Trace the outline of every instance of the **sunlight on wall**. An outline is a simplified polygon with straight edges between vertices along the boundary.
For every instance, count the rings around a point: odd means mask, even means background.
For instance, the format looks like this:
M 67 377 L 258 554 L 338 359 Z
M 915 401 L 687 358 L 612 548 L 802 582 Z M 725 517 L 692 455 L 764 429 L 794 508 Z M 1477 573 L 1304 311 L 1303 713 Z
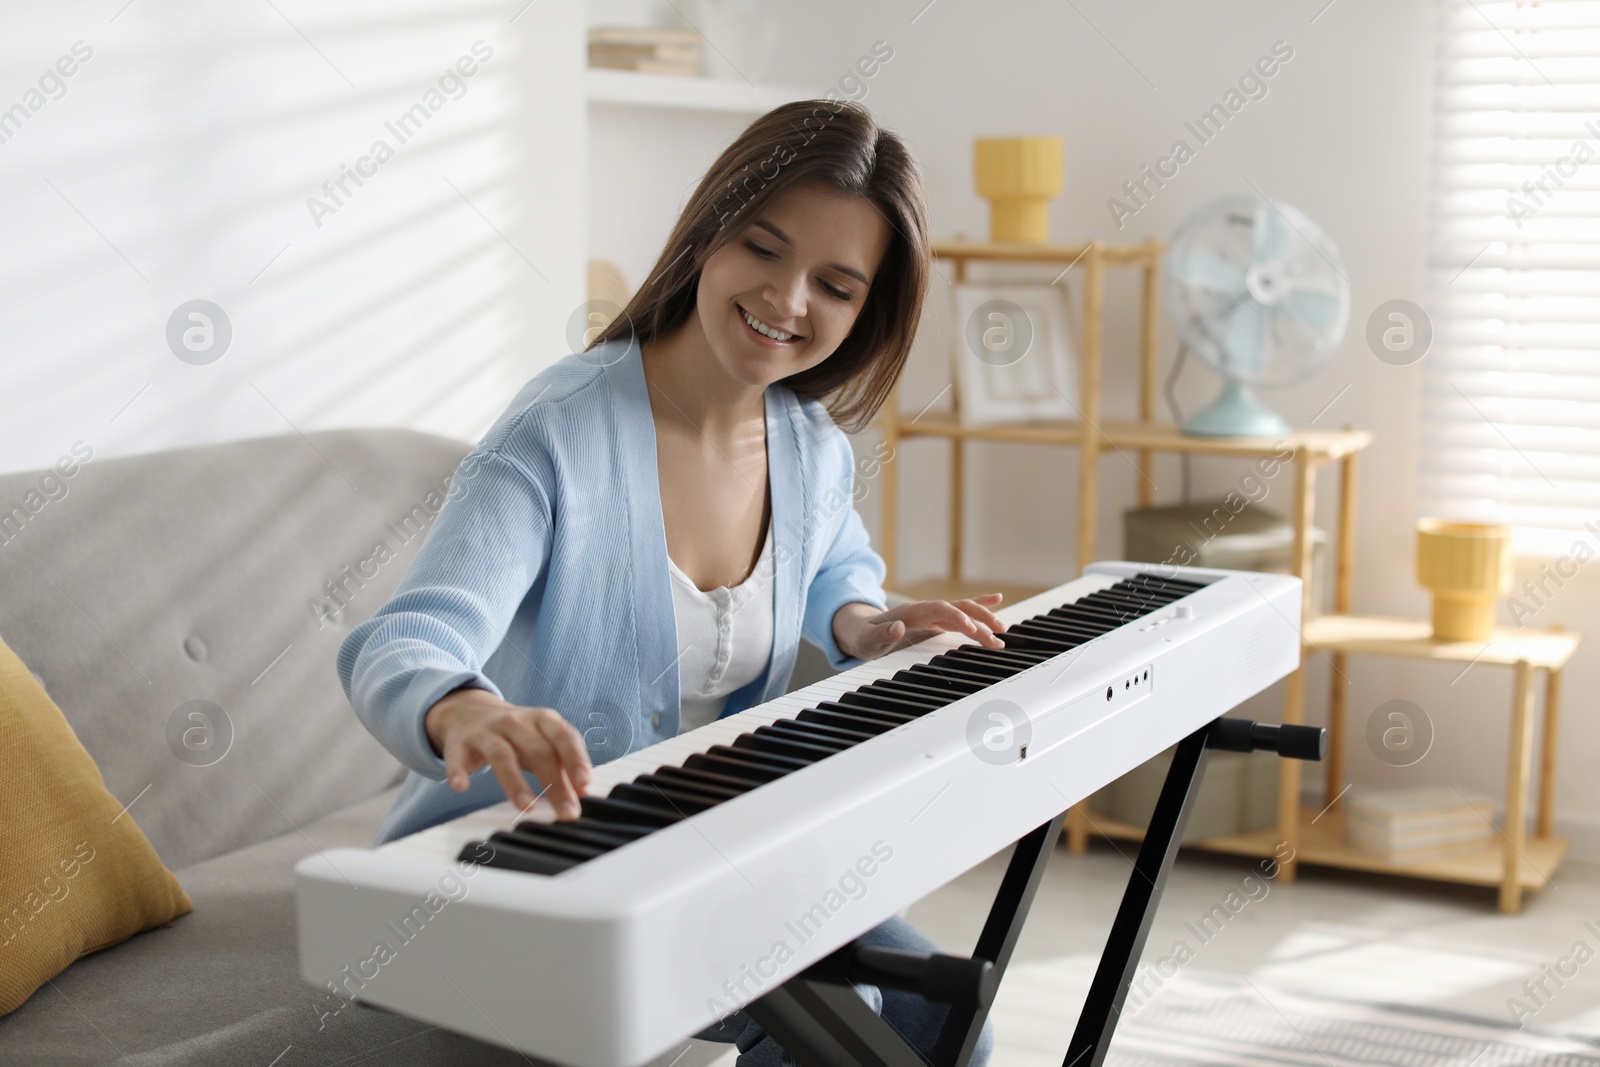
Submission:
M 81 438 L 100 456 L 345 425 L 394 424 L 475 440 L 529 375 L 564 352 L 558 324 L 581 299 L 582 203 L 561 203 L 582 176 L 551 175 L 545 159 L 582 154 L 581 13 L 547 13 L 520 0 L 471 6 L 427 0 L 408 3 L 204 5 L 190 0 L 141 0 L 124 8 L 70 4 L 0 16 L 0 272 L 9 298 L 0 303 L 0 470 L 47 467 Z M 570 55 L 570 70 L 543 61 L 545 51 Z M 577 218 L 547 227 L 541 213 Z

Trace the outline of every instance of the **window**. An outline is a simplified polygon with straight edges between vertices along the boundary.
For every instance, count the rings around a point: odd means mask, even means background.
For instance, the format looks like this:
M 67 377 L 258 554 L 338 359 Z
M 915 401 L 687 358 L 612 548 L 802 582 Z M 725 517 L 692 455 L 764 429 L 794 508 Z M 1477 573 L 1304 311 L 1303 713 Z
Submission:
M 1545 557 L 1566 554 L 1578 540 L 1600 541 L 1600 3 L 1577 0 L 1510 2 L 1440 0 L 1434 136 L 1434 192 L 1429 257 L 1430 307 L 1435 339 L 1423 365 L 1424 382 L 1419 506 L 1424 514 L 1513 524 L 1516 552 Z

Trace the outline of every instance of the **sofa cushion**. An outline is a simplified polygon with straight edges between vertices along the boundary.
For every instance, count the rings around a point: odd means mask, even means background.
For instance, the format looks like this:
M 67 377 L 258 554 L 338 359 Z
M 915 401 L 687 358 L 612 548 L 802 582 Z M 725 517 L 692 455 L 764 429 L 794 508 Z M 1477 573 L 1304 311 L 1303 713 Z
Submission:
M 399 790 L 393 789 L 273 839 L 178 871 L 195 904 L 193 912 L 171 924 L 133 937 L 115 949 L 81 958 L 14 1013 L 0 1018 L 0 1060 L 43 1067 L 115 1063 L 136 1067 L 193 1067 L 233 1064 L 286 1067 L 373 1064 L 395 1067 L 448 1064 L 454 1067 L 524 1067 L 539 1060 L 405 1017 L 346 1002 L 299 977 L 293 865 L 319 848 L 370 847 Z M 725 1055 L 733 1046 L 685 1041 L 694 1048 L 676 1067 L 697 1067 Z M 658 1060 L 665 1067 L 682 1049 L 675 1049 Z
M 0 638 L 0 857 L 0 1015 L 10 1012 L 79 957 L 114 944 L 190 911 L 193 904 L 124 807 L 107 791 L 95 764 L 61 713 L 13 650 Z
M 166 864 L 174 870 L 303 825 L 398 784 L 404 769 L 361 724 L 346 700 L 334 664 L 339 642 L 389 597 L 431 525 L 469 443 L 408 430 L 371 428 L 298 433 L 100 459 L 85 445 L 61 469 L 0 475 L 0 633 L 42 682 L 103 774 L 111 794 L 136 804 L 140 825 Z

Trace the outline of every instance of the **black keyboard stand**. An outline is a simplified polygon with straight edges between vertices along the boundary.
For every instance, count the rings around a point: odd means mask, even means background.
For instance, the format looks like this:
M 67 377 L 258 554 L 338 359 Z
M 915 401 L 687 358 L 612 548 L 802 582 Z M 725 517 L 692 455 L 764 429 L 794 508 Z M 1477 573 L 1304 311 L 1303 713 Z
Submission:
M 967 1067 L 1066 816 L 1065 811 L 1018 841 L 971 958 L 905 953 L 852 942 L 745 1007 L 744 1012 L 805 1067 L 930 1067 L 930 1063 L 859 997 L 851 983 L 914 991 L 950 1006 L 932 1061 L 932 1067 Z M 1101 1067 L 1200 784 L 1210 748 L 1238 751 L 1269 750 L 1287 758 L 1320 760 L 1326 752 L 1326 731 L 1319 727 L 1270 725 L 1222 717 L 1191 734 L 1178 744 L 1064 1061 L 1064 1067 Z

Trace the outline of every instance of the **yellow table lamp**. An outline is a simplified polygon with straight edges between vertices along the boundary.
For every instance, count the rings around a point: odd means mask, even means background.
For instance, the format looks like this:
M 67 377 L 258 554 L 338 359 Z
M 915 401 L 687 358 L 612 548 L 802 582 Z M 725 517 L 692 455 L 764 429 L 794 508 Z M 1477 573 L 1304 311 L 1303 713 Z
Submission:
M 977 192 L 990 201 L 990 241 L 1045 243 L 1049 235 L 1048 202 L 1062 192 L 1064 169 L 1063 141 L 1058 135 L 1033 137 L 979 138 L 974 141 L 975 177 Z
M 1512 578 L 1511 527 L 1505 525 L 1461 522 L 1437 518 L 1419 519 L 1415 563 L 1419 583 L 1433 593 L 1432 623 L 1434 641 L 1487 641 L 1494 632 L 1496 599 L 1510 589 Z

